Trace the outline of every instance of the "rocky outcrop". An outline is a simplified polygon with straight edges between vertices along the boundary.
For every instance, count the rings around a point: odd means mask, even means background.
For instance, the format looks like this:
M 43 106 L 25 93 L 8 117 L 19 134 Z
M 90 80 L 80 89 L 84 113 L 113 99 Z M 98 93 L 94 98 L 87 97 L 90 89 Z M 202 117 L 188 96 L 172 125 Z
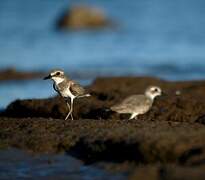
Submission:
M 157 98 L 150 112 L 144 115 L 139 116 L 139 120 L 153 121 L 163 121 L 186 122 L 195 122 L 198 119 L 198 122 L 204 122 L 198 118 L 203 116 L 205 112 L 205 82 L 201 81 L 195 82 L 169 82 L 152 78 L 132 78 L 98 78 L 88 89 L 92 96 L 91 97 L 76 99 L 74 106 L 74 115 L 75 119 L 126 119 L 127 115 L 120 115 L 109 110 L 110 106 L 120 101 L 127 96 L 131 94 L 143 93 L 147 86 L 152 85 L 158 85 L 163 89 L 164 95 Z M 61 118 L 65 117 L 68 110 L 63 99 L 58 97 L 51 99 L 42 99 L 22 100 L 18 100 L 10 104 L 7 109 L 3 113 L 4 116 L 15 117 L 42 117 Z
M 25 72 L 19 71 L 13 68 L 7 68 L 9 69 L 1 70 L 0 73 L 0 81 L 15 80 L 22 80 L 33 79 L 43 77 L 43 73 L 39 72 Z
M 162 80 L 151 78 L 100 78 L 87 88 L 93 96 L 86 98 L 78 99 L 75 103 L 74 121 L 69 120 L 67 121 L 63 120 L 67 111 L 64 101 L 58 97 L 50 99 L 39 100 L 18 100 L 10 104 L 6 110 L 1 113 L 0 122 L 0 138 L 1 142 L 0 147 L 5 147 L 10 146 L 28 150 L 34 152 L 47 152 L 54 153 L 63 151 L 82 160 L 86 163 L 91 164 L 99 162 L 111 162 L 120 167 L 122 163 L 127 163 L 131 179 L 141 178 L 150 179 L 183 179 L 198 179 L 203 179 L 205 175 L 203 170 L 205 163 L 205 143 L 204 139 L 205 135 L 204 117 L 205 111 L 205 81 L 183 82 L 169 82 Z M 126 115 L 120 115 L 109 110 L 110 106 L 120 101 L 128 95 L 136 93 L 142 93 L 148 85 L 159 85 L 163 90 L 166 95 L 157 98 L 151 110 L 147 114 L 139 116 L 138 120 L 128 120 Z

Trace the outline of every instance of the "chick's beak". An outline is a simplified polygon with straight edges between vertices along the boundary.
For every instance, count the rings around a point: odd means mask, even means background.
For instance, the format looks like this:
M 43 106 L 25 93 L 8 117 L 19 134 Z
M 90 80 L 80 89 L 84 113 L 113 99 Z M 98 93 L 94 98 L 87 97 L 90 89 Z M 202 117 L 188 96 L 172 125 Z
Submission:
M 49 74 L 49 75 L 43 78 L 43 80 L 51 79 L 52 76 Z

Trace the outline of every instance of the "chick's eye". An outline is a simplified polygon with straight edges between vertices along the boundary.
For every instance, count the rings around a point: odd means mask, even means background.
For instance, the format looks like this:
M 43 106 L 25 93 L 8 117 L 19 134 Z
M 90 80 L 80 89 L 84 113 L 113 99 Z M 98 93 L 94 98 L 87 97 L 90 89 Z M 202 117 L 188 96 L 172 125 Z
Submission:
M 60 72 L 57 72 L 56 75 L 60 75 Z

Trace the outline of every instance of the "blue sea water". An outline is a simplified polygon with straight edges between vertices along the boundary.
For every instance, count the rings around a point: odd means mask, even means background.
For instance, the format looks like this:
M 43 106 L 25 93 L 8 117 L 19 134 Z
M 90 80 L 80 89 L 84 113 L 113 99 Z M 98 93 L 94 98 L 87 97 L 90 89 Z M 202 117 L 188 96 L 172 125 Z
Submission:
M 32 155 L 17 149 L 11 148 L 7 150 L 0 150 L 0 179 L 4 180 L 19 179 L 53 179 L 68 180 L 66 179 L 73 180 L 93 180 L 91 179 L 100 180 L 105 180 L 103 179 L 111 180 L 115 179 L 116 180 L 122 180 L 127 177 L 123 174 L 119 174 L 107 172 L 104 170 L 96 167 L 92 165 L 88 166 L 84 165 L 81 161 L 74 158 L 65 154 L 58 154 L 56 155 L 50 154 Z
M 149 75 L 171 80 L 178 80 L 201 79 L 205 78 L 205 0 L 174 0 L 170 1 L 162 0 L 135 0 L 131 1 L 123 0 L 111 0 L 107 1 L 97 0 L 21 0 L 17 1 L 13 0 L 1 0 L 0 5 L 0 68 L 15 67 L 20 70 L 31 71 L 48 71 L 54 68 L 62 68 L 75 79 L 74 73 L 87 73 L 93 75 L 80 79 L 91 80 L 97 76 L 138 75 Z M 116 27 L 98 30 L 70 31 L 57 31 L 55 25 L 58 18 L 67 7 L 76 3 L 89 5 L 103 9 L 110 18 L 116 23 Z M 4 107 L 13 100 L 19 98 L 46 98 L 54 94 L 49 83 L 41 80 L 31 81 L 0 83 L 0 107 Z

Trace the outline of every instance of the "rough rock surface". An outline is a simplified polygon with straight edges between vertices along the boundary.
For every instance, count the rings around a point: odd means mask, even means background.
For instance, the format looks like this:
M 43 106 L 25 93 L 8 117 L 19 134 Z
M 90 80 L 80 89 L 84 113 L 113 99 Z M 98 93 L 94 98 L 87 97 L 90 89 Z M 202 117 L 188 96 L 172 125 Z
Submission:
M 63 14 L 60 18 L 57 23 L 57 25 L 59 28 L 70 29 L 76 29 L 74 30 L 93 28 L 102 28 L 111 25 L 111 23 L 105 15 L 100 9 L 87 6 L 83 5 L 77 5 L 79 6 L 74 6 L 72 7 Z
M 205 166 L 194 166 L 190 167 L 189 165 L 188 167 L 180 166 L 175 164 L 161 165 L 163 164 L 158 164 L 156 165 L 150 165 L 146 166 L 138 167 L 134 170 L 135 172 L 131 175 L 129 179 L 132 180 L 142 179 L 147 180 L 157 180 L 161 179 L 172 180 L 196 180 L 204 180 L 205 174 L 205 170 L 204 172 Z
M 57 152 L 64 151 L 82 160 L 87 163 L 106 162 L 118 163 L 119 164 L 127 162 L 127 166 L 132 166 L 132 170 L 130 173 L 130 179 L 142 178 L 149 179 L 201 179 L 205 178 L 204 170 L 205 162 L 205 128 L 204 123 L 205 115 L 205 81 L 181 82 L 169 82 L 152 78 L 125 78 L 98 78 L 88 89 L 92 95 L 91 97 L 78 99 L 75 104 L 74 121 L 64 121 L 67 109 L 63 100 L 58 97 L 52 99 L 40 100 L 18 100 L 10 104 L 6 110 L 1 113 L 0 122 L 0 133 L 1 147 L 11 146 L 35 152 Z M 109 111 L 110 106 L 120 101 L 128 95 L 136 93 L 141 93 L 150 85 L 159 85 L 163 90 L 165 95 L 157 98 L 151 110 L 147 114 L 139 116 L 138 120 L 127 121 L 127 115 L 122 115 Z M 136 168 L 133 169 L 134 162 Z
M 151 111 L 146 114 L 139 117 L 139 120 L 153 121 L 165 121 L 188 122 L 194 122 L 197 120 L 203 123 L 203 116 L 205 113 L 205 82 L 201 81 L 191 82 L 167 82 L 162 80 L 150 78 L 136 78 L 98 78 L 88 89 L 92 96 L 87 98 L 76 99 L 74 107 L 74 115 L 75 119 L 126 119 L 127 115 L 121 115 L 109 111 L 109 107 L 114 104 L 121 101 L 122 99 L 131 94 L 143 93 L 147 86 L 152 85 L 159 85 L 163 90 L 165 95 L 157 98 Z M 61 118 L 65 117 L 68 110 L 63 99 L 58 97 L 51 99 L 46 99 L 18 100 L 10 104 L 3 114 L 4 116 L 15 117 L 42 117 Z

